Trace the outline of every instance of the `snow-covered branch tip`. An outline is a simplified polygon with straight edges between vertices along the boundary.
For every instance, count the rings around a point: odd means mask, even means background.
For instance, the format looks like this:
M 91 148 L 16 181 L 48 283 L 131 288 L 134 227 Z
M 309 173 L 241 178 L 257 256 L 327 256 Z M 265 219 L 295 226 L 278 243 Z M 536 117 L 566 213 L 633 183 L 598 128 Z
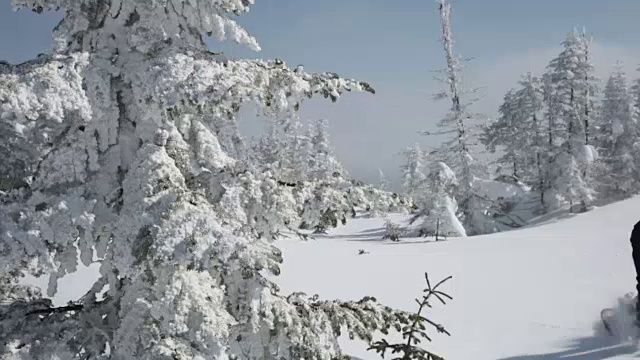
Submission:
M 375 342 L 370 346 L 369 350 L 373 350 L 384 358 L 388 350 L 393 354 L 398 354 L 390 360 L 444 360 L 444 358 L 418 346 L 422 340 L 432 341 L 431 337 L 425 331 L 427 326 L 434 328 L 437 332 L 452 336 L 443 326 L 429 319 L 423 315 L 424 310 L 432 307 L 430 303 L 432 297 L 446 305 L 446 300 L 452 300 L 452 296 L 438 289 L 445 283 L 453 277 L 449 276 L 432 286 L 428 274 L 424 273 L 427 286 L 423 291 L 423 295 L 421 299 L 416 299 L 416 302 L 419 306 L 417 312 L 411 315 L 408 323 L 399 323 L 395 325 L 396 330 L 401 331 L 405 341 L 401 343 L 390 343 L 384 338 Z

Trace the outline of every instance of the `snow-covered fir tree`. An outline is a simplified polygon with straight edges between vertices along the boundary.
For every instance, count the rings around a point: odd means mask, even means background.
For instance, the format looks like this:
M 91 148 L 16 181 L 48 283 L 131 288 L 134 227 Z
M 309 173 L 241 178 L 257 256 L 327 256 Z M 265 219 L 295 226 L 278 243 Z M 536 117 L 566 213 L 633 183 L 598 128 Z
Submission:
M 500 116 L 485 127 L 481 140 L 490 152 L 494 153 L 499 149 L 502 156 L 496 161 L 500 166 L 500 172 L 504 174 L 510 174 L 520 181 L 533 185 L 533 190 L 539 192 L 540 206 L 545 207 L 545 200 L 544 196 L 547 182 L 547 156 L 548 146 L 543 119 L 543 92 L 542 85 L 539 79 L 528 73 L 520 79 L 518 90 L 511 90 L 505 95 L 503 104 L 499 108 Z
M 639 77 L 634 80 L 633 81 L 630 88 L 630 94 L 633 107 L 634 118 L 636 118 L 636 120 L 640 119 L 640 77 Z M 636 71 L 640 72 L 640 68 L 637 68 Z
M 289 149 L 288 172 L 283 180 L 291 182 L 299 181 L 305 179 L 309 179 L 310 169 L 310 160 L 312 156 L 312 143 L 310 138 L 304 134 L 302 123 L 297 116 L 295 118 L 288 122 L 286 129 L 286 139 L 287 149 Z M 337 159 L 334 158 L 337 167 L 341 168 L 341 166 Z
M 264 113 L 279 117 L 296 109 L 302 100 L 316 93 L 334 100 L 346 90 L 373 90 L 365 83 L 342 79 L 331 73 L 312 74 L 290 70 L 281 60 L 222 60 L 208 50 L 200 34 L 208 34 L 259 49 L 258 43 L 234 19 L 249 10 L 250 0 L 188 0 L 158 1 L 134 0 L 13 0 L 13 6 L 40 11 L 63 9 L 64 18 L 55 30 L 55 51 L 20 65 L 0 65 L 0 138 L 2 190 L 0 200 L 0 357 L 15 359 L 339 359 L 338 329 L 344 329 L 349 335 L 369 341 L 373 330 L 384 329 L 392 319 L 408 322 L 407 314 L 379 305 L 370 297 L 357 302 L 323 301 L 298 292 L 284 297 L 264 273 L 278 274 L 282 256 L 269 240 L 287 221 L 295 203 L 271 173 L 251 170 L 234 118 L 244 102 L 254 101 Z M 79 270 L 78 258 L 85 266 L 98 262 L 101 276 L 81 299 L 57 308 L 37 291 L 16 283 L 22 274 L 50 277 L 47 296 L 55 295 L 58 279 Z
M 385 197 L 378 196 L 386 193 L 387 184 L 385 175 L 382 169 L 378 169 L 378 180 L 377 185 L 370 185 L 363 189 L 361 195 L 365 201 L 365 208 L 368 217 L 374 218 L 383 216 L 387 210 L 386 207 L 388 204 Z
M 456 192 L 456 188 L 459 184 L 455 174 L 447 165 L 441 162 L 431 164 L 426 183 L 426 188 L 428 195 L 424 197 L 420 206 L 422 213 L 413 218 L 414 221 L 421 217 L 423 220 L 419 227 L 420 236 L 434 236 L 438 238 L 451 236 L 456 237 L 462 237 L 466 236 L 466 231 L 457 216 L 458 210 L 458 206 L 454 196 Z
M 334 155 L 332 146 L 329 141 L 328 122 L 324 119 L 320 119 L 315 124 L 310 132 L 311 148 L 310 165 L 311 179 L 316 180 L 325 180 L 330 178 L 336 174 L 340 174 L 344 175 L 343 167 Z
M 554 165 L 550 170 L 550 176 L 557 180 L 554 189 L 568 201 L 570 206 L 578 204 L 578 201 L 591 201 L 594 197 L 594 190 L 591 184 L 586 183 L 584 175 L 584 167 L 583 165 L 585 161 L 594 161 L 591 159 L 581 159 L 573 155 L 566 150 L 557 154 L 554 160 Z M 581 211 L 585 211 L 583 202 Z M 589 156 L 587 153 L 585 156 Z
M 519 132 L 519 125 L 517 117 L 519 110 L 518 100 L 515 95 L 515 90 L 511 89 L 505 95 L 499 109 L 500 116 L 486 125 L 480 139 L 490 152 L 495 153 L 498 146 L 502 147 L 502 156 L 496 161 L 499 166 L 497 172 L 502 173 L 507 173 L 517 177 L 522 173 L 525 166 L 522 157 L 524 149 L 514 146 L 513 136 Z
M 438 124 L 442 131 L 434 135 L 451 135 L 450 139 L 444 141 L 440 149 L 434 154 L 435 160 L 449 165 L 455 173 L 459 184 L 456 196 L 460 209 L 461 220 L 465 227 L 467 234 L 474 235 L 493 232 L 497 229 L 490 210 L 492 206 L 491 202 L 479 195 L 474 187 L 477 177 L 476 172 L 483 172 L 482 164 L 472 157 L 470 149 L 474 142 L 475 130 L 470 121 L 478 119 L 478 115 L 470 113 L 468 104 L 461 97 L 465 94 L 460 88 L 462 63 L 459 57 L 455 56 L 453 50 L 453 42 L 450 19 L 451 7 L 447 0 L 439 0 L 442 30 L 442 38 L 446 61 L 446 67 L 443 72 L 448 89 L 439 95 L 438 98 L 448 98 L 451 102 L 451 107 L 448 113 Z
M 604 98 L 596 138 L 599 154 L 603 161 L 602 167 L 598 175 L 598 181 L 600 193 L 604 197 L 629 195 L 638 190 L 640 156 L 637 152 L 635 146 L 638 141 L 638 127 L 633 108 L 633 100 L 629 91 L 626 75 L 622 67 L 622 63 L 618 62 L 614 71 L 609 78 L 604 90 Z
M 254 156 L 263 167 L 271 169 L 276 172 L 275 176 L 282 182 L 294 183 L 300 181 L 305 181 L 309 180 L 310 174 L 310 165 L 312 165 L 312 159 L 311 140 L 308 135 L 302 133 L 302 124 L 296 112 L 292 114 L 287 114 L 284 119 L 278 118 L 267 118 L 268 124 L 265 132 L 253 149 Z
M 385 218 L 385 222 L 383 239 L 388 239 L 395 242 L 399 241 L 404 234 L 404 230 L 401 225 L 395 223 L 388 218 Z
M 329 139 L 327 122 L 323 120 L 313 124 L 306 133 L 302 134 L 302 126 L 297 113 L 285 113 L 285 116 L 273 114 L 274 118 L 269 118 L 267 131 L 253 148 L 254 155 L 260 174 L 274 179 L 279 187 L 272 189 L 277 192 L 277 199 L 287 199 L 277 205 L 279 217 L 287 219 L 280 222 L 282 226 L 294 231 L 299 227 L 303 229 L 313 229 L 319 233 L 325 233 L 328 229 L 345 223 L 347 218 L 356 216 L 356 207 L 366 210 L 370 216 L 377 216 L 393 211 L 403 211 L 409 208 L 410 201 L 382 189 L 352 181 L 346 178 L 344 169 L 334 154 Z M 255 210 L 256 223 L 263 223 L 264 215 Z M 257 234 L 266 234 L 263 230 Z M 245 204 L 253 202 L 245 200 Z
M 278 125 L 276 119 L 268 118 L 266 120 L 265 132 L 254 146 L 252 154 L 254 162 L 258 163 L 267 168 L 280 170 L 281 166 L 281 161 L 284 156 L 284 144 L 281 138 Z
M 378 170 L 379 181 L 379 185 L 380 189 L 385 190 L 387 190 L 389 186 L 388 181 L 384 172 L 380 167 Z
M 594 197 L 594 187 L 592 169 L 594 163 L 597 159 L 597 152 L 593 144 L 593 129 L 595 114 L 594 100 L 597 89 L 590 51 L 591 39 L 576 30 L 568 34 L 563 44 L 563 51 L 548 64 L 547 82 L 545 98 L 547 102 L 550 140 L 552 149 L 549 166 L 554 169 L 554 177 L 549 179 L 551 189 L 564 201 L 571 205 L 579 205 L 579 211 L 585 211 Z M 580 186 L 585 188 L 575 189 L 570 186 Z
M 421 196 L 423 191 L 424 179 L 425 181 L 424 168 L 425 156 L 424 152 L 417 143 L 415 145 L 406 149 L 403 153 L 407 161 L 401 167 L 403 188 L 408 198 L 412 201 Z
M 591 39 L 584 34 L 573 30 L 563 43 L 563 51 L 548 64 L 547 71 L 540 79 L 527 74 L 519 82 L 520 87 L 507 93 L 499 110 L 501 116 L 485 127 L 481 140 L 491 153 L 500 151 L 502 155 L 498 160 L 499 172 L 508 173 L 530 186 L 538 198 L 539 210 L 544 212 L 564 204 L 579 205 L 579 210 L 584 211 L 595 197 L 596 179 L 606 172 L 600 164 L 597 148 L 601 147 L 606 126 L 600 126 L 601 119 L 596 106 L 597 85 L 590 53 Z

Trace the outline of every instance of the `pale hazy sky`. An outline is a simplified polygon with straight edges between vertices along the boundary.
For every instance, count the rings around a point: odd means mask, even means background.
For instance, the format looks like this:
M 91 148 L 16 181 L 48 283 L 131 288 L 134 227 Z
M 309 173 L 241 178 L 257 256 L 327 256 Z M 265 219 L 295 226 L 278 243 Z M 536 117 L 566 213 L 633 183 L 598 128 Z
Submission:
M 397 184 L 402 157 L 398 153 L 417 141 L 426 146 L 434 144 L 429 138 L 418 135 L 418 131 L 431 129 L 446 110 L 446 103 L 434 103 L 430 95 L 441 90 L 442 85 L 433 79 L 432 70 L 443 67 L 444 59 L 439 40 L 440 30 L 436 1 L 432 0 L 258 0 L 251 12 L 240 20 L 258 39 L 264 51 L 256 54 L 240 47 L 224 44 L 221 49 L 230 56 L 281 58 L 291 65 L 303 64 L 308 71 L 334 71 L 342 75 L 367 81 L 376 88 L 378 94 L 347 94 L 336 104 L 315 99 L 302 108 L 303 119 L 327 118 L 330 122 L 331 136 L 338 156 L 353 176 L 375 182 L 378 178 L 378 168 L 382 168 L 393 183 Z M 457 54 L 474 59 L 467 65 L 466 86 L 483 88 L 484 97 L 472 110 L 494 115 L 504 93 L 515 84 L 520 74 L 531 71 L 539 75 L 551 58 L 558 53 L 565 34 L 575 26 L 580 29 L 584 27 L 595 37 L 594 60 L 598 74 L 604 81 L 617 59 L 624 62 L 631 78 L 636 78 L 635 68 L 640 64 L 640 29 L 637 25 L 640 3 L 636 0 L 454 0 L 452 22 Z M 8 0 L 0 0 L 0 59 L 18 63 L 47 50 L 50 43 L 50 31 L 57 21 L 58 15 L 36 15 L 27 11 L 12 12 Z M 260 124 L 253 120 L 243 118 L 242 127 L 250 136 L 259 133 Z M 211 43 L 213 48 L 220 49 L 217 44 Z

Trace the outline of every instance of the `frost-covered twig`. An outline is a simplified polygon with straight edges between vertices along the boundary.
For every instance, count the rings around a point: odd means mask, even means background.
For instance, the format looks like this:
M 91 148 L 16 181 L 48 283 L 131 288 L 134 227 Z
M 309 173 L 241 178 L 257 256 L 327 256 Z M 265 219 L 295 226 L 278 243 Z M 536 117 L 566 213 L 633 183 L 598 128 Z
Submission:
M 384 358 L 386 352 L 389 351 L 393 354 L 399 354 L 391 360 L 443 360 L 445 359 L 418 346 L 422 338 L 433 341 L 425 332 L 427 324 L 436 329 L 438 333 L 443 333 L 450 336 L 451 334 L 440 324 L 438 324 L 422 315 L 423 311 L 427 308 L 431 308 L 429 301 L 432 296 L 439 300 L 441 303 L 446 304 L 445 299 L 452 299 L 452 297 L 437 289 L 442 285 L 453 277 L 450 276 L 432 286 L 427 273 L 425 273 L 425 278 L 427 285 L 421 300 L 416 299 L 418 306 L 418 311 L 410 316 L 410 323 L 402 326 L 398 325 L 396 329 L 401 330 L 403 338 L 405 342 L 391 344 L 385 339 L 374 342 L 369 349 L 377 352 Z

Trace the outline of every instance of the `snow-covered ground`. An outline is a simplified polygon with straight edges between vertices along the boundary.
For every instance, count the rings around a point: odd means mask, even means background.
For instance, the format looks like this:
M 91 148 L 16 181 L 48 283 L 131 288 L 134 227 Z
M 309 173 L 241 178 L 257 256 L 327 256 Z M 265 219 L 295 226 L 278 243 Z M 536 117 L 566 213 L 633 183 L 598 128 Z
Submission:
M 632 227 L 640 218 L 640 196 L 579 215 L 557 215 L 540 220 L 529 228 L 485 236 L 436 242 L 419 239 L 403 239 L 398 243 L 382 240 L 384 220 L 363 218 L 355 219 L 323 236 L 306 242 L 294 237 L 278 241 L 278 246 L 283 249 L 285 262 L 281 276 L 276 279 L 284 292 L 301 291 L 319 295 L 325 299 L 359 299 L 366 295 L 376 296 L 383 304 L 412 311 L 416 308 L 414 300 L 424 288 L 424 273 L 428 272 L 430 279 L 437 281 L 452 274 L 453 278 L 443 289 L 455 299 L 446 305 L 433 303 L 434 307 L 427 315 L 433 320 L 444 325 L 452 336 L 430 332 L 434 341 L 426 346 L 448 359 L 498 359 L 502 360 L 577 359 L 586 360 L 636 358 L 637 349 L 594 332 L 594 324 L 599 324 L 599 314 L 602 308 L 613 305 L 619 296 L 634 290 L 634 275 L 629 238 Z M 56 299 L 58 304 L 80 297 L 96 276 L 95 264 L 91 270 L 86 269 L 62 279 Z M 366 351 L 365 344 L 344 340 L 345 349 L 357 359 L 380 359 L 376 353 Z M 407 215 L 392 215 L 393 222 L 406 221 Z M 358 255 L 359 249 L 367 250 L 368 254 Z
M 428 272 L 431 279 L 436 281 L 452 274 L 453 280 L 443 289 L 455 298 L 446 305 L 436 303 L 428 314 L 431 319 L 446 326 L 452 337 L 433 332 L 431 349 L 448 359 L 497 359 L 508 360 L 557 359 L 620 359 L 636 357 L 636 348 L 594 332 L 594 324 L 599 324 L 600 309 L 613 305 L 619 296 L 634 290 L 634 274 L 629 238 L 632 227 L 640 218 L 640 198 L 636 197 L 579 215 L 558 217 L 525 229 L 484 236 L 435 243 L 418 239 L 404 239 L 398 243 L 382 240 L 383 219 L 356 219 L 324 236 L 304 243 L 296 239 L 282 240 L 278 244 L 284 251 L 285 264 L 278 282 L 284 291 L 303 291 L 326 298 L 357 299 L 371 294 L 385 304 L 407 310 L 415 310 L 415 299 L 424 288 L 424 272 Z M 359 359 L 379 359 L 379 355 L 365 350 L 365 345 L 344 340 L 345 349 Z M 358 249 L 367 250 L 368 254 L 358 255 Z M 392 220 L 401 221 L 405 218 L 397 215 Z

